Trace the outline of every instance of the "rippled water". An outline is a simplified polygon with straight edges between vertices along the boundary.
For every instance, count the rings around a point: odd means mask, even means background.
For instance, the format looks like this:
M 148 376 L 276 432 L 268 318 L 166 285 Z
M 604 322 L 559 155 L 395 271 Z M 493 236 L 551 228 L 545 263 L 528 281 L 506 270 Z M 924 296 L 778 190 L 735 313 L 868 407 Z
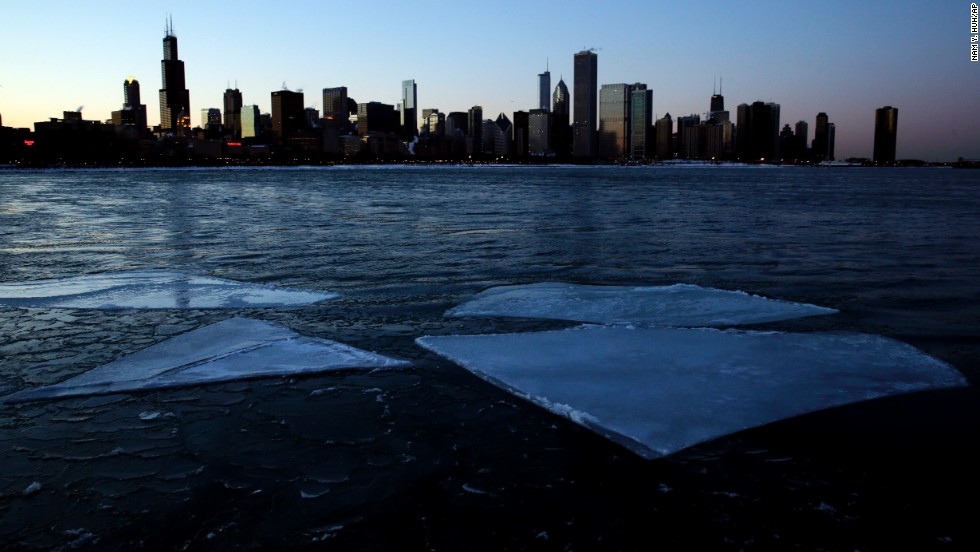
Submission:
M 0 542 L 28 549 L 65 546 L 203 548 L 283 544 L 299 547 L 330 541 L 343 548 L 644 548 L 653 522 L 666 543 L 702 542 L 713 548 L 770 547 L 789 541 L 807 547 L 851 548 L 901 542 L 962 542 L 976 537 L 952 506 L 937 513 L 907 504 L 949 499 L 931 484 L 908 487 L 907 480 L 932 481 L 911 465 L 878 474 L 876 461 L 920 448 L 923 439 L 954 453 L 979 426 L 974 390 L 910 397 L 812 416 L 732 437 L 659 462 L 643 462 L 585 431 L 518 401 L 413 345 L 416 336 L 553 328 L 561 322 L 443 319 L 442 312 L 492 285 L 548 281 L 648 285 L 690 283 L 833 307 L 840 315 L 766 326 L 778 329 L 865 332 L 896 337 L 947 361 L 977 382 L 980 344 L 980 172 L 945 169 L 903 169 L 580 167 L 340 167 L 320 169 L 270 169 L 0 172 L 0 283 L 151 267 L 343 294 L 339 301 L 287 309 L 110 312 L 0 308 L 0 393 L 54 383 L 192 328 L 240 314 L 272 320 L 305 334 L 336 340 L 415 363 L 409 371 L 267 380 L 0 408 Z M 880 509 L 917 519 L 922 532 L 882 537 Z M 642 488 L 647 508 L 624 506 Z M 680 529 L 696 522 L 697 537 Z

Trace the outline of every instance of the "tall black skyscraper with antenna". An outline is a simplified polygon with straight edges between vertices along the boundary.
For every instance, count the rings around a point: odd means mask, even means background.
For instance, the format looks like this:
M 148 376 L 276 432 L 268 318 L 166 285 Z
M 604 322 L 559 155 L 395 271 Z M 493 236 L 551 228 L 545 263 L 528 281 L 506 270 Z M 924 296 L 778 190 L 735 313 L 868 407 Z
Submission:
M 718 90 L 711 95 L 709 114 L 712 113 L 721 112 L 725 111 L 724 104 L 724 96 L 723 98 L 721 87 L 719 86 Z
M 163 88 L 159 90 L 160 106 L 161 130 L 181 133 L 190 128 L 190 116 L 189 93 L 185 83 L 184 62 L 178 59 L 178 50 L 177 39 L 173 31 L 172 20 L 168 19 L 163 42 L 163 59 L 161 63 Z

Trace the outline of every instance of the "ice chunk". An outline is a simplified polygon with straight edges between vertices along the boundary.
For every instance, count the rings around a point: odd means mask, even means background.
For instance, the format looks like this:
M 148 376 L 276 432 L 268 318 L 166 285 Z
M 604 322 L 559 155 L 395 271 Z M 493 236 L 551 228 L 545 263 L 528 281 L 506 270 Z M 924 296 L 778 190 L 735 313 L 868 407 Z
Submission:
M 311 373 L 353 368 L 370 369 L 394 368 L 410 365 L 407 361 L 397 360 L 328 340 L 302 336 L 284 327 L 269 322 L 243 318 L 232 318 L 172 338 L 106 364 L 58 384 L 20 392 L 6 397 L 7 402 L 20 402 L 55 398 L 115 393 L 158 388 L 190 386 L 221 381 Z
M 250 284 L 212 277 L 190 275 L 177 272 L 148 270 L 81 276 L 71 278 L 0 284 L 0 305 L 19 307 L 77 308 L 82 309 L 117 309 L 132 308 L 155 309 L 207 308 L 235 308 L 300 306 L 337 298 L 335 293 L 291 289 L 255 284 Z
M 807 304 L 774 300 L 737 291 L 729 291 L 684 284 L 649 287 L 602 286 L 561 283 L 537 283 L 528 285 L 504 286 L 487 289 L 465 303 L 446 312 L 446 316 L 490 316 L 556 319 L 607 324 L 633 324 L 647 326 L 723 326 L 769 322 L 837 312 L 833 309 Z
M 716 437 L 812 411 L 904 392 L 967 385 L 965 378 L 955 369 L 901 342 L 866 334 L 752 332 L 710 329 L 587 327 L 558 331 L 517 334 L 422 337 L 416 342 L 500 387 L 612 439 L 647 458 L 666 455 Z

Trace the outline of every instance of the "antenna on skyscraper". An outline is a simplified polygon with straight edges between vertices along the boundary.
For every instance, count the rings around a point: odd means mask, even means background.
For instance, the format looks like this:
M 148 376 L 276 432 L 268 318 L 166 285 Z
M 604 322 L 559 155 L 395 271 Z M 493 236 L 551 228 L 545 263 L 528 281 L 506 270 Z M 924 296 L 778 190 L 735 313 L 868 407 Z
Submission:
M 282 86 L 282 90 L 288 90 L 286 82 L 287 81 L 283 81 Z

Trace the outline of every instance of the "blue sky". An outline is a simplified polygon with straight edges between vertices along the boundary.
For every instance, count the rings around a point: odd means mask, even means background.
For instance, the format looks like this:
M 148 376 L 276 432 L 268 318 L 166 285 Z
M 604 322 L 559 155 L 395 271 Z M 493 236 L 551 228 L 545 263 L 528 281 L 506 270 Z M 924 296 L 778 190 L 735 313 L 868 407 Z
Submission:
M 593 1 L 375 2 L 295 1 L 69 1 L 35 0 L 28 2 L 4 2 L 0 24 L 0 112 L 5 126 L 28 126 L 82 105 L 85 119 L 107 119 L 122 103 L 122 83 L 130 74 L 138 79 L 151 124 L 159 124 L 158 94 L 165 20 L 171 14 L 186 72 L 195 125 L 201 108 L 221 107 L 224 88 L 237 82 L 245 102 L 269 111 L 271 93 L 283 86 L 304 90 L 307 105 L 320 108 L 322 88 L 343 85 L 357 101 L 399 102 L 401 80 L 417 80 L 420 107 L 459 112 L 481 104 L 487 117 L 535 107 L 537 76 L 549 62 L 553 86 L 562 75 L 571 89 L 573 53 L 585 48 L 597 48 L 599 83 L 644 82 L 654 91 L 654 113 L 676 116 L 706 112 L 715 77 L 722 77 L 727 109 L 760 99 L 781 104 L 781 124 L 807 120 L 812 135 L 816 113 L 824 111 L 837 126 L 837 157 L 872 155 L 874 109 L 888 104 L 899 108 L 898 157 L 934 160 L 980 157 L 980 63 L 969 62 L 969 2 L 947 0 L 931 1 L 721 2 Z

